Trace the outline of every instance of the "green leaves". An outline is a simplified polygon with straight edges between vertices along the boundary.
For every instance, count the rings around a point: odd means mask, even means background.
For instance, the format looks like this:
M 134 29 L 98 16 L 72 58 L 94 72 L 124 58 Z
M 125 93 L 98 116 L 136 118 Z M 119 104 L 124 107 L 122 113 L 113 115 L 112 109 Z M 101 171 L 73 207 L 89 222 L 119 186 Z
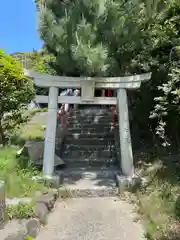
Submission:
M 151 18 L 161 10 L 162 10 L 166 2 L 166 0 L 144 0 L 145 5 L 146 9 L 146 14 L 147 18 Z
M 52 53 L 56 59 L 56 63 L 54 66 L 57 74 L 62 74 L 75 76 L 83 74 L 91 76 L 98 75 L 111 75 L 116 68 L 114 75 L 127 71 L 127 66 L 125 71 L 122 62 L 125 60 L 126 67 L 135 55 L 136 56 L 135 52 L 138 47 L 138 51 L 142 46 L 142 22 L 144 21 L 142 17 L 142 7 L 130 1 L 95 0 L 91 1 L 77 0 L 70 3 L 70 1 L 63 1 L 54 0 L 53 2 L 48 0 L 49 1 L 44 1 L 45 6 L 40 11 L 40 23 L 39 28 L 41 37 L 44 41 L 50 53 Z
M 77 65 L 80 69 L 81 73 L 87 74 L 87 76 L 92 75 L 99 75 L 99 73 L 100 71 L 102 75 L 107 72 L 108 66 L 107 62 L 108 52 L 103 46 L 102 44 L 99 44 L 95 46 L 91 46 L 90 43 L 88 44 L 80 44 L 76 47 L 77 46 L 72 46 L 72 55 L 75 60 L 77 60 Z
M 18 124 L 20 120 L 21 112 L 22 108 L 32 100 L 34 96 L 34 91 L 33 84 L 32 80 L 30 80 L 23 75 L 22 68 L 15 58 L 7 55 L 0 49 L 0 135 L 4 135 L 5 131 L 6 131 L 10 128 L 14 127 L 14 125 Z M 6 118 L 5 116 L 6 113 Z
M 165 128 L 171 137 L 172 126 L 178 128 L 180 133 L 180 128 L 175 117 L 180 111 L 179 105 L 180 86 L 179 82 L 180 76 L 178 72 L 179 66 L 177 58 L 179 57 L 179 47 L 176 48 L 176 56 L 172 55 L 172 61 L 177 63 L 172 66 L 169 62 L 169 54 L 172 48 L 180 45 L 180 3 L 176 0 L 138 0 L 134 1 L 128 0 L 76 0 L 72 1 L 68 0 L 61 1 L 57 0 L 42 0 L 40 11 L 40 24 L 39 29 L 41 38 L 44 42 L 48 52 L 53 57 L 39 62 L 37 69 L 43 72 L 50 71 L 52 66 L 53 74 L 72 76 L 78 76 L 82 75 L 91 76 L 121 76 L 141 73 L 149 71 L 153 72 L 151 80 L 142 86 L 141 90 L 136 99 L 136 105 L 133 109 L 133 114 L 139 123 L 147 128 L 151 128 L 155 130 L 155 122 L 161 130 L 155 131 L 163 135 L 162 139 L 165 139 Z M 149 121 L 149 115 L 154 119 Z M 51 67 L 47 64 L 51 61 Z M 177 133 L 173 128 L 174 134 Z

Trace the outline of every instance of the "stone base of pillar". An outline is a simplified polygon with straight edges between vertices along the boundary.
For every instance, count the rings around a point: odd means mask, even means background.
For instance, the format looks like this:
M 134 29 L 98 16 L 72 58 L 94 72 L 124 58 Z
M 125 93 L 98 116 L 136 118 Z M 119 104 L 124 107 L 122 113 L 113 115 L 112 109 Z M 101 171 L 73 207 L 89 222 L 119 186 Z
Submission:
M 45 186 L 50 186 L 51 188 L 55 188 L 60 189 L 58 188 L 62 185 L 63 179 L 63 174 L 59 174 L 59 172 L 56 176 L 56 174 L 52 175 L 36 176 L 32 177 L 32 180 L 43 182 L 44 182 Z
M 60 175 L 50 175 L 52 176 L 45 175 L 44 177 L 44 181 L 46 186 L 49 186 L 53 188 L 59 188 L 61 184 L 61 180 Z
M 138 176 L 129 177 L 122 175 L 118 174 L 117 173 L 115 177 L 116 179 L 116 183 L 118 188 L 118 192 L 119 194 L 125 191 L 136 192 L 143 184 L 143 180 L 142 178 Z

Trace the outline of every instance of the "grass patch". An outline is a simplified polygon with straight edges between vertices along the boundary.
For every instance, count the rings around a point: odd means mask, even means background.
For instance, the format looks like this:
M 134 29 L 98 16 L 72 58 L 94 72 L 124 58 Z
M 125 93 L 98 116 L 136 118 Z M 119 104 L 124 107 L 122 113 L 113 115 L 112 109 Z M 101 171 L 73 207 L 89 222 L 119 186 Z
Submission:
M 36 108 L 32 109 L 29 109 L 24 111 L 23 117 L 26 118 L 30 119 L 35 115 L 38 113 L 42 112 L 46 112 L 49 110 L 46 108 Z
M 18 145 L 25 145 L 23 144 L 27 141 L 43 141 L 44 137 L 44 129 L 42 127 L 42 123 L 37 123 L 39 124 L 31 124 L 21 127 L 12 137 L 12 143 Z
M 14 147 L 10 146 L 0 147 L 0 180 L 3 180 L 5 182 L 6 194 L 8 198 L 17 197 L 33 197 L 36 192 L 40 191 L 45 188 L 44 183 L 32 180 L 31 179 L 32 176 L 38 175 L 42 174 L 35 168 L 34 168 L 27 157 L 21 157 L 17 158 L 16 155 L 18 149 L 20 145 L 23 145 L 26 141 L 31 140 L 42 140 L 44 136 L 44 130 L 42 127 L 45 121 L 44 116 L 36 114 L 38 113 L 47 111 L 47 109 L 36 108 L 38 109 L 32 109 L 24 111 L 23 119 L 29 119 L 29 121 L 21 125 L 19 129 L 14 130 L 11 139 L 10 143 L 14 145 Z
M 44 134 L 44 130 L 41 126 L 45 124 L 45 118 L 43 114 L 36 114 L 42 112 L 46 112 L 48 109 L 34 109 L 25 111 L 23 117 L 25 120 L 28 119 L 28 122 L 21 124 L 20 128 L 12 130 L 14 131 L 11 136 L 11 140 L 8 146 L 0 146 L 0 180 L 3 180 L 5 184 L 6 197 L 11 198 L 17 198 L 28 197 L 33 199 L 43 191 L 48 191 L 49 186 L 45 186 L 44 181 L 38 181 L 32 180 L 32 176 L 41 175 L 41 174 L 32 164 L 26 156 L 17 157 L 17 151 L 19 150 L 19 146 L 23 145 L 26 141 L 31 140 L 43 140 Z M 20 219 L 29 218 L 33 216 L 34 212 L 34 204 L 33 202 L 29 204 L 25 204 L 11 205 L 7 206 L 7 211 L 8 219 Z
M 7 205 L 6 210 L 8 217 L 8 219 L 12 220 L 13 219 L 28 219 L 34 216 L 34 207 L 35 207 L 34 203 L 31 203 L 27 204 L 21 204 L 8 206 Z
M 28 123 L 22 124 L 21 124 L 20 128 L 14 131 L 11 137 L 11 144 L 18 145 L 24 145 L 26 141 L 41 141 L 44 139 L 44 135 L 45 131 L 42 126 L 46 124 L 46 118 L 44 118 L 44 116 L 38 118 L 34 120 L 33 121 L 33 116 L 35 119 L 37 113 L 43 112 L 47 112 L 47 109 L 43 109 L 39 108 L 38 109 L 34 109 L 25 111 L 24 114 L 24 118 L 25 118 L 29 119 Z
M 146 177 L 147 181 L 147 184 L 135 193 L 137 205 L 138 205 L 139 212 L 145 220 L 147 233 L 146 234 L 147 239 L 154 240 L 180 240 L 180 170 L 179 157 L 176 153 L 175 155 L 161 156 L 151 156 L 143 161 L 142 162 L 148 162 L 148 164 L 141 165 L 138 169 L 139 172 L 141 172 L 141 176 Z
M 32 197 L 38 192 L 45 188 L 43 183 L 37 181 L 31 180 L 31 176 L 38 175 L 42 174 L 36 170 L 28 161 L 28 159 L 20 159 L 16 158 L 16 154 L 17 148 L 9 147 L 1 147 L 0 150 L 0 180 L 2 180 L 5 182 L 6 196 L 10 198 L 17 197 Z

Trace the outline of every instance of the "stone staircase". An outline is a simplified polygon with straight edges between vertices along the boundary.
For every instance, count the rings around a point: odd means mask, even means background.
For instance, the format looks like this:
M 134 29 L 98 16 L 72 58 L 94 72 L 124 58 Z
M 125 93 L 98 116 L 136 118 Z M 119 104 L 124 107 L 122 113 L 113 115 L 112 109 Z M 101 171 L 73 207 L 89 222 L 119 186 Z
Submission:
M 72 112 L 72 114 L 69 118 L 68 130 L 66 136 L 64 140 L 64 147 L 62 157 L 68 167 L 83 166 L 83 167 L 88 166 L 108 166 L 116 164 L 116 159 L 114 156 L 114 134 L 112 126 L 112 120 L 111 111 L 107 108 L 102 109 L 97 107 L 95 108 L 82 109 L 77 111 Z
M 115 145 L 115 137 L 112 120 L 112 113 L 109 107 L 90 107 L 88 106 L 72 112 L 68 119 L 67 132 L 63 142 L 63 146 L 61 154 L 61 157 L 65 163 L 66 167 L 63 171 L 63 183 L 62 194 L 68 191 L 71 196 L 76 197 L 115 196 L 117 192 L 115 177 L 119 170 L 117 167 L 117 161 Z

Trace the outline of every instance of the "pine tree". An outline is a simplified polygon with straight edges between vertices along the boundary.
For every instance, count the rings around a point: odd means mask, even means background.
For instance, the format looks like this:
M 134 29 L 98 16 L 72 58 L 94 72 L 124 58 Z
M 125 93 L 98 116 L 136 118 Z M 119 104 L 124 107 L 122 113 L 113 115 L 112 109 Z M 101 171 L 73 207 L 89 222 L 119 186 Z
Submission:
M 139 4 L 138 0 L 134 1 L 122 0 L 52 0 L 40 0 L 38 5 L 40 20 L 39 29 L 41 38 L 42 38 L 49 53 L 53 54 L 55 58 L 55 62 L 51 62 L 52 67 L 54 68 L 59 75 L 76 76 L 84 75 L 89 76 L 112 76 L 128 74 L 131 70 L 130 66 L 134 59 L 140 51 L 142 47 L 142 41 L 144 41 L 143 22 L 145 12 L 143 4 Z

